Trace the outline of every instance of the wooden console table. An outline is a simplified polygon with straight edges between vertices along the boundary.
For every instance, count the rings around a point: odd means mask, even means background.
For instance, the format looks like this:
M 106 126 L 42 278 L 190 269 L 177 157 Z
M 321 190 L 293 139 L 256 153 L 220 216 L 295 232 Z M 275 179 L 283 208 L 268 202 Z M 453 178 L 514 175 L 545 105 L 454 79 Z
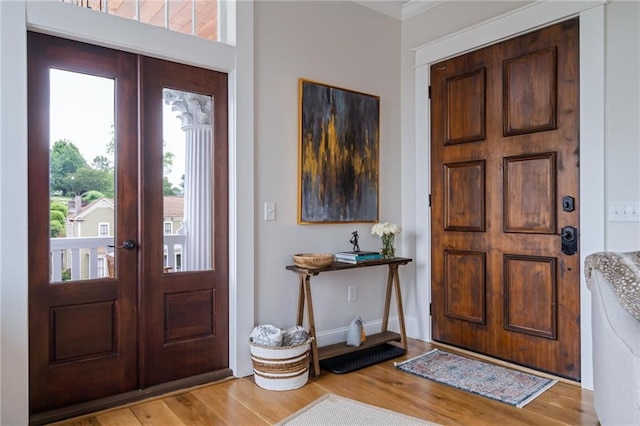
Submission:
M 312 338 L 311 349 L 313 368 L 315 376 L 320 374 L 319 361 L 340 355 L 353 352 L 386 343 L 390 343 L 407 350 L 407 344 L 402 301 L 398 270 L 400 265 L 405 265 L 413 260 L 409 258 L 395 258 L 370 261 L 354 264 L 335 262 L 329 266 L 321 268 L 305 268 L 294 265 L 288 265 L 285 269 L 298 273 L 299 277 L 299 293 L 297 317 L 296 325 L 302 326 L 304 314 L 304 306 L 306 300 L 309 329 L 309 333 Z M 382 328 L 382 332 L 367 336 L 365 341 L 358 347 L 347 346 L 345 342 L 318 348 L 317 344 L 311 291 L 310 278 L 324 272 L 338 271 L 369 267 L 388 265 L 388 274 Z M 395 289 L 400 334 L 387 330 L 390 310 L 392 288 Z

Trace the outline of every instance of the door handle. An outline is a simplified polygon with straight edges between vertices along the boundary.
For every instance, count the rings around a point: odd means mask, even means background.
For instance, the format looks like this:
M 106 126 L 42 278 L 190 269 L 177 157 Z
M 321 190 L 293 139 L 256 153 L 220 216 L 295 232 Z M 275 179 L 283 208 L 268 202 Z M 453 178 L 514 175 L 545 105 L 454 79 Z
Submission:
M 109 245 L 107 246 L 111 248 L 130 250 L 129 251 L 133 250 L 137 247 L 137 243 L 133 240 L 125 240 L 121 246 Z
M 578 232 L 576 228 L 571 226 L 566 226 L 562 228 L 560 235 L 561 237 L 561 248 L 563 253 L 567 255 L 572 255 L 577 252 Z

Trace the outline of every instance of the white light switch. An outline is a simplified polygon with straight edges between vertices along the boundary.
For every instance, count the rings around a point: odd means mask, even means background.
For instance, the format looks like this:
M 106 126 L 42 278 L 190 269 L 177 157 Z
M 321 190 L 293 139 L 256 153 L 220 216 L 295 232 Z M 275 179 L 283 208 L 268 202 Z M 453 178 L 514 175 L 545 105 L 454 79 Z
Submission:
M 640 203 L 634 202 L 618 202 L 614 203 L 609 203 L 609 214 L 608 216 L 609 222 L 640 222 Z
M 267 221 L 275 221 L 276 219 L 276 206 L 275 202 L 265 202 L 264 205 L 264 220 Z

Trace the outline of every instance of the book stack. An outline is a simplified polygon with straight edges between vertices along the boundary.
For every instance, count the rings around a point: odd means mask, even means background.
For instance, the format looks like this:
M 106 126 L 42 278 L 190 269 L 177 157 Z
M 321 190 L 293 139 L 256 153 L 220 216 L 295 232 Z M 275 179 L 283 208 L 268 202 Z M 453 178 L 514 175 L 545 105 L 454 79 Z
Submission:
M 380 252 L 364 251 L 357 251 L 359 252 L 351 251 L 346 251 L 344 252 L 339 252 L 335 254 L 336 261 L 347 263 L 355 264 L 364 262 L 369 261 L 378 260 L 382 258 Z

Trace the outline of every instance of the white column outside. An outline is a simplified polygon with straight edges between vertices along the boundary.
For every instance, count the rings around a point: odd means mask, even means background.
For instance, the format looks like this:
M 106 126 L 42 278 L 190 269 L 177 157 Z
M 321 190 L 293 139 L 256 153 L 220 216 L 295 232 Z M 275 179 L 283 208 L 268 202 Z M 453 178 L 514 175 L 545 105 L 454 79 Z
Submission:
M 163 95 L 165 102 L 172 106 L 172 111 L 179 112 L 178 118 L 182 119 L 182 129 L 185 133 L 185 168 L 184 191 L 184 218 L 183 231 L 185 235 L 182 258 L 182 271 L 206 270 L 212 268 L 212 228 L 213 206 L 212 200 L 213 188 L 213 131 L 211 107 L 212 103 L 212 97 L 208 96 L 174 90 L 164 89 Z

